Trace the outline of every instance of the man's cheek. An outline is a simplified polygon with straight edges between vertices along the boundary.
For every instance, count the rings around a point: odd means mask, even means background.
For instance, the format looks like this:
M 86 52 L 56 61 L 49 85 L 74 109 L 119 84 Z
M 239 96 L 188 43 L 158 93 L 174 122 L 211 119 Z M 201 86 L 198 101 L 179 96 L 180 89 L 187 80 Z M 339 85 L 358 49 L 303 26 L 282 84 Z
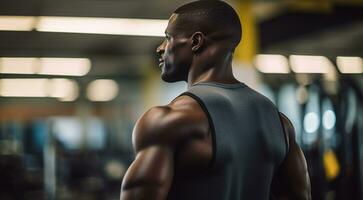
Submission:
M 170 55 L 169 53 L 166 60 L 169 62 L 167 63 L 173 64 L 175 62 L 175 58 L 174 54 L 171 53 Z

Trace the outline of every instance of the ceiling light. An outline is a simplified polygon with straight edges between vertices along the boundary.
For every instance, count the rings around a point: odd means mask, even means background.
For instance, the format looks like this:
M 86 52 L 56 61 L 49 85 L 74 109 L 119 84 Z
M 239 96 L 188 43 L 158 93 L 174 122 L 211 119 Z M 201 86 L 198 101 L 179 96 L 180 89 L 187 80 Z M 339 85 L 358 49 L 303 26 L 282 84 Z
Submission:
M 7 97 L 47 97 L 46 86 L 47 88 L 48 79 L 0 79 L 0 96 Z
M 291 55 L 289 59 L 290 59 L 290 63 L 292 70 L 296 73 L 329 73 L 329 71 L 334 69 L 334 67 L 328 58 L 327 58 L 323 56 L 313 56 L 295 55 Z
M 77 33 L 100 34 L 123 35 L 148 36 L 165 36 L 164 31 L 168 23 L 168 20 L 146 19 L 139 19 L 117 18 L 103 18 L 81 17 L 50 17 L 44 16 L 39 18 L 36 29 L 37 31 L 46 32 L 54 32 Z
M 33 30 L 34 26 L 34 25 L 36 22 L 36 17 L 28 16 L 0 16 L 0 30 L 9 31 L 29 31 Z
M 288 62 L 287 58 L 282 55 L 274 55 L 260 54 L 256 56 L 254 63 L 258 70 L 263 73 L 275 73 L 286 74 L 290 72 L 289 65 L 288 67 Z
M 82 76 L 86 74 L 90 71 L 91 65 L 91 63 L 89 59 L 83 58 L 40 58 L 40 64 L 41 68 L 38 74 L 53 75 L 75 76 Z
M 81 76 L 85 75 L 90 71 L 91 65 L 91 61 L 86 58 L 31 58 L 9 57 L 0 58 L 0 73 L 25 74 L 35 74 L 52 75 L 75 76 Z
M 341 73 L 363 73 L 363 59 L 360 57 L 344 57 L 338 56 L 336 60 L 338 68 L 339 69 Z
M 0 79 L 0 96 L 5 97 L 48 97 L 57 98 L 61 101 L 74 101 L 78 97 L 79 93 L 78 89 L 78 85 L 75 81 L 68 79 L 48 79 L 42 78 L 44 79 Z
M 61 101 L 73 101 L 78 98 L 79 92 L 78 84 L 73 80 L 60 78 L 58 79 L 51 79 L 49 84 L 49 88 L 48 95 L 50 97 L 58 98 Z
M 38 59 L 36 58 L 22 58 L 18 57 L 16 58 L 6 57 L 2 57 L 4 58 L 0 58 L 0 73 L 13 74 L 34 74 L 36 70 L 36 67 L 39 66 Z
M 119 90 L 118 87 L 117 83 L 113 80 L 105 79 L 100 79 L 98 80 L 93 81 L 88 85 L 87 90 L 87 96 L 89 100 L 94 101 L 110 101 L 114 99 L 117 95 Z

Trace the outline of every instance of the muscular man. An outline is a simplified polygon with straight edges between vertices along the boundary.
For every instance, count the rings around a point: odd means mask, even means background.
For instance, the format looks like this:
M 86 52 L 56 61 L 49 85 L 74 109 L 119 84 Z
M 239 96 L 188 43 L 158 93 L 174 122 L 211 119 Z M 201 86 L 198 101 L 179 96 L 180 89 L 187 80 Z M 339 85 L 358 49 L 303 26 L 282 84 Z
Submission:
M 124 177 L 121 192 L 120 200 L 158 200 L 173 199 L 190 200 L 233 200 L 302 199 L 310 199 L 310 184 L 304 155 L 295 141 L 294 130 L 288 119 L 278 111 L 268 99 L 234 78 L 231 65 L 234 50 L 240 41 L 242 32 L 239 18 L 232 7 L 221 1 L 209 1 L 205 0 L 189 3 L 177 9 L 171 16 L 165 33 L 167 37 L 157 49 L 160 56 L 161 78 L 167 82 L 184 81 L 188 82 L 188 90 L 167 105 L 151 108 L 137 121 L 133 133 L 133 141 L 136 157 Z

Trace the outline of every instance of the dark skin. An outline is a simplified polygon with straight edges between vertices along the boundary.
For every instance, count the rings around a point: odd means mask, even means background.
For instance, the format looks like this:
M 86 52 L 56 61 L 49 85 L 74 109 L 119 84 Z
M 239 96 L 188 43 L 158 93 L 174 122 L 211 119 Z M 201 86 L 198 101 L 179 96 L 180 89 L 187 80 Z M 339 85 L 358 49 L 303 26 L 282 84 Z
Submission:
M 136 123 L 133 133 L 133 143 L 136 157 L 124 177 L 121 190 L 121 200 L 165 200 L 173 181 L 173 177 L 183 174 L 190 174 L 197 173 L 207 167 L 212 158 L 212 143 L 210 126 L 206 115 L 198 103 L 192 98 L 188 96 L 180 96 L 167 105 L 152 108 L 144 114 Z M 178 27 L 178 14 L 172 14 L 166 32 L 166 38 L 156 51 L 160 54 L 160 65 L 162 69 L 162 79 L 166 81 L 171 82 L 183 80 L 190 86 L 199 82 L 216 82 L 228 84 L 238 83 L 232 73 L 232 61 L 234 46 L 231 46 L 229 41 L 213 41 L 201 32 L 197 31 L 190 35 L 184 34 Z M 303 200 L 310 199 L 310 185 L 305 158 L 300 148 L 295 141 L 295 134 L 292 124 L 285 116 L 281 115 L 282 122 L 290 145 L 289 151 L 284 161 L 278 169 L 273 181 L 273 193 L 280 199 L 286 199 Z

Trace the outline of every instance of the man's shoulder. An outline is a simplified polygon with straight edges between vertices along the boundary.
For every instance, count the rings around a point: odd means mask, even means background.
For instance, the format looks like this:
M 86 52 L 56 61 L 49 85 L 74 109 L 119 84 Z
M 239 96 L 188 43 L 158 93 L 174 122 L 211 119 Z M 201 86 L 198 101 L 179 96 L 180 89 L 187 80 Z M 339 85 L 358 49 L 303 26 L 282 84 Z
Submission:
M 252 105 L 255 107 L 257 107 L 262 110 L 272 110 L 276 111 L 277 109 L 276 105 L 273 103 L 271 99 L 270 99 L 259 91 L 249 87 L 245 87 L 248 89 L 246 89 L 244 94 L 248 96 L 248 98 L 243 98 L 247 101 Z
M 208 127 L 209 129 L 208 121 L 203 111 L 195 100 L 188 96 L 180 96 L 167 105 L 153 107 L 144 113 L 135 124 L 133 135 L 133 142 L 136 151 L 146 146 L 154 144 L 169 145 L 176 145 L 189 137 L 193 134 L 199 134 L 208 133 Z

